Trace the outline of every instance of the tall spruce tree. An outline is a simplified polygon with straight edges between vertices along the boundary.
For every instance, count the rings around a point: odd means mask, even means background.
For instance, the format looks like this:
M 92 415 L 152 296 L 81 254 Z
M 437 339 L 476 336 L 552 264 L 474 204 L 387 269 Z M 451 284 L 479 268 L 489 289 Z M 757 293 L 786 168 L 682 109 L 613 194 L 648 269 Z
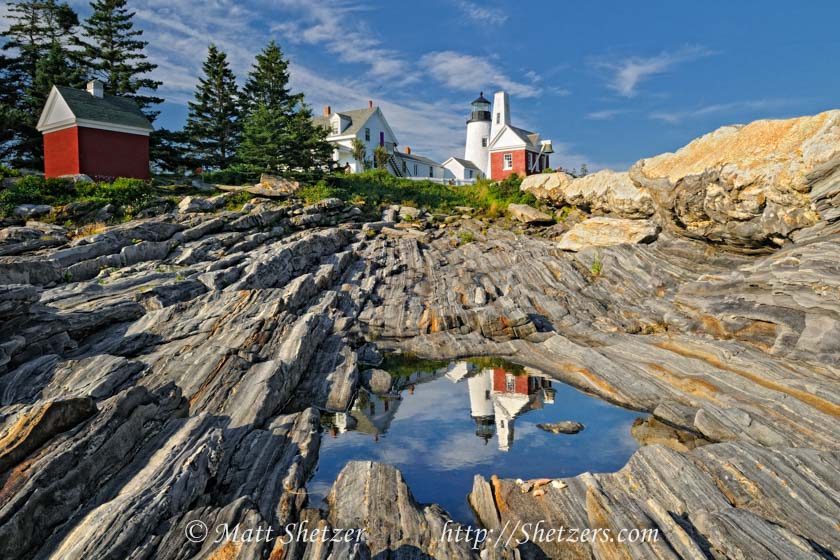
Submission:
M 82 25 L 86 38 L 75 40 L 81 48 L 80 55 L 91 70 L 92 74 L 103 82 L 106 93 L 133 98 L 151 121 L 160 113 L 149 108 L 163 102 L 162 98 L 140 92 L 141 90 L 156 91 L 162 82 L 153 79 L 147 75 L 158 66 L 149 62 L 144 52 L 148 42 L 140 39 L 144 31 L 134 28 L 133 22 L 134 12 L 129 11 L 125 0 L 96 0 L 90 3 L 93 12 Z
M 203 76 L 199 78 L 199 83 L 194 95 L 195 100 L 188 103 L 189 111 L 185 130 L 192 153 L 201 165 L 213 168 L 226 168 L 235 161 L 236 151 L 239 144 L 240 132 L 238 88 L 235 81 L 235 77 L 228 63 L 226 54 L 211 43 L 208 50 L 208 55 L 202 67 Z
M 257 57 L 243 90 L 243 131 L 239 157 L 242 162 L 264 171 L 289 173 L 310 172 L 332 164 L 332 148 L 326 141 L 326 131 L 313 125 L 310 112 L 303 102 L 303 93 L 292 94 L 289 82 L 288 61 L 284 59 L 281 48 L 272 40 Z
M 10 159 L 17 165 L 40 168 L 43 161 L 43 146 L 41 136 L 35 127 L 52 85 L 65 85 L 77 87 L 81 85 L 81 75 L 69 45 L 78 25 L 78 17 L 69 5 L 52 0 L 22 0 L 7 3 L 9 27 L 0 33 L 5 40 L 2 49 L 11 54 L 0 59 L 0 77 L 3 83 L 0 87 L 0 127 L 3 131 L 0 135 L 0 157 Z

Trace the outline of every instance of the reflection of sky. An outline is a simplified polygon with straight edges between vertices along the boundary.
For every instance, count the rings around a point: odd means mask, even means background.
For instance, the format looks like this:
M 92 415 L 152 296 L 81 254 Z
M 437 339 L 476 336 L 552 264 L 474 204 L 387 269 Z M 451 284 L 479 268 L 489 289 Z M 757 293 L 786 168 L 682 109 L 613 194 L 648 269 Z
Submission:
M 414 394 L 402 393 L 402 401 L 388 431 L 375 441 L 372 435 L 348 431 L 333 439 L 326 432 L 322 445 L 318 471 L 308 487 L 316 503 L 325 495 L 341 468 L 350 460 L 372 460 L 392 464 L 400 469 L 418 501 L 439 503 L 458 520 L 471 523 L 471 514 L 466 499 L 476 473 L 488 477 L 493 474 L 506 478 L 569 477 L 585 472 L 610 472 L 621 468 L 638 445 L 630 433 L 630 427 L 639 413 L 619 408 L 587 395 L 557 381 L 552 382 L 556 392 L 555 403 L 525 413 L 514 421 L 515 440 L 509 452 L 499 451 L 496 433 L 487 443 L 475 434 L 476 425 L 470 414 L 470 406 L 466 380 L 456 383 L 444 377 L 416 385 Z M 537 423 L 573 420 L 583 423 L 587 428 L 575 435 L 551 434 L 536 428 Z

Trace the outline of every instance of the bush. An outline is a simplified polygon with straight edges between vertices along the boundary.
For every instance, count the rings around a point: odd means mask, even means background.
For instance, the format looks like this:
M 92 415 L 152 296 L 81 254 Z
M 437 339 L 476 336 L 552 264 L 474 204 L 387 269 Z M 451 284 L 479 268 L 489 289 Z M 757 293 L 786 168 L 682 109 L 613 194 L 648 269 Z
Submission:
M 0 180 L 9 177 L 18 177 L 22 174 L 20 172 L 7 166 L 0 164 Z
M 374 170 L 358 174 L 328 176 L 315 184 L 302 186 L 296 194 L 308 204 L 327 198 L 338 198 L 356 204 L 363 202 L 366 207 L 377 208 L 382 205 L 394 204 L 421 207 L 434 212 L 452 213 L 457 205 L 477 208 L 492 218 L 502 215 L 510 203 L 534 204 L 536 200 L 532 195 L 520 191 L 521 177 L 512 175 L 500 183 L 482 179 L 472 185 L 456 186 L 435 183 L 430 181 L 418 181 L 395 177 L 382 170 Z
M 74 182 L 61 179 L 45 179 L 39 176 L 26 176 L 0 192 L 0 214 L 7 216 L 11 214 L 16 206 L 23 204 L 45 204 L 53 206 L 60 206 L 75 202 L 91 202 L 101 206 L 112 204 L 118 207 L 125 213 L 133 213 L 151 204 L 156 198 L 148 182 L 137 179 L 119 178 L 110 183 Z
M 215 184 L 234 185 L 254 184 L 259 180 L 260 172 L 256 167 L 245 165 L 234 165 L 225 169 L 214 171 L 205 171 L 202 175 L 202 180 L 207 183 Z

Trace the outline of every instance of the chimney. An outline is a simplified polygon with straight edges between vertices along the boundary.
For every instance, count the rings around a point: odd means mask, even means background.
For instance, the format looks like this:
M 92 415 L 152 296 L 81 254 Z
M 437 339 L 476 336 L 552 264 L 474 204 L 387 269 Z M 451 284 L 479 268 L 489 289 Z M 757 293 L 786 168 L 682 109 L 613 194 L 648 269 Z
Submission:
M 91 95 L 96 98 L 104 98 L 104 90 L 103 83 L 100 81 L 95 79 L 88 82 L 86 86 L 86 91 Z
M 326 105 L 324 109 L 324 116 L 330 116 L 331 114 L 331 107 L 328 105 Z
M 405 149 L 405 153 L 408 155 L 412 154 L 411 153 L 411 148 L 408 146 L 406 146 Z
M 373 101 L 371 100 L 369 100 L 369 108 L 373 109 Z

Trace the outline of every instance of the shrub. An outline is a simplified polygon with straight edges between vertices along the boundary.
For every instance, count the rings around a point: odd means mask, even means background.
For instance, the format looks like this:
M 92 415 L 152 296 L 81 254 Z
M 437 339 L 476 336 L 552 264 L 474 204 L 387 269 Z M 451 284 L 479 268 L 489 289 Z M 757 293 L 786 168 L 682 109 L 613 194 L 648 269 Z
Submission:
M 213 171 L 205 171 L 202 175 L 202 180 L 207 183 L 231 185 L 238 185 L 251 184 L 255 183 L 259 180 L 260 172 L 256 167 L 245 165 L 237 164 L 221 170 Z
M 0 179 L 8 177 L 18 177 L 22 174 L 17 170 L 13 169 L 7 166 L 0 164 Z

